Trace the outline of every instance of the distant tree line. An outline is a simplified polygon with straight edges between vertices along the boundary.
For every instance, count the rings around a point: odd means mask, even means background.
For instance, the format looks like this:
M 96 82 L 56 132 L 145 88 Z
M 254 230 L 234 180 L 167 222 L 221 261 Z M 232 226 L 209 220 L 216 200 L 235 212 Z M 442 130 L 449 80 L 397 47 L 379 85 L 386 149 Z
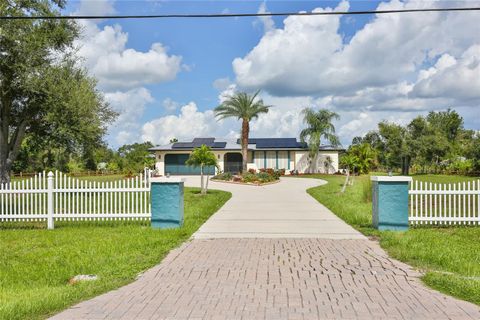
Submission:
M 103 145 L 98 145 L 93 148 L 74 151 L 69 150 L 63 147 L 59 147 L 44 149 L 37 148 L 35 144 L 29 144 L 27 140 L 22 147 L 13 167 L 13 173 L 26 172 L 31 173 L 46 170 L 58 170 L 69 173 L 83 173 L 88 171 L 92 171 L 109 174 L 119 174 L 134 175 L 143 171 L 145 167 L 153 167 L 155 161 L 154 156 L 147 150 L 154 145 L 150 142 L 128 144 L 124 145 L 115 150 Z
M 447 111 L 431 112 L 426 116 L 418 116 L 405 126 L 385 121 L 378 123 L 378 130 L 371 131 L 362 137 L 353 138 L 352 143 L 341 160 L 342 165 L 358 173 L 366 173 L 374 169 L 398 171 L 407 176 L 411 171 L 418 173 L 448 173 L 471 174 L 480 172 L 480 131 L 464 129 L 464 120 L 456 111 L 449 109 Z

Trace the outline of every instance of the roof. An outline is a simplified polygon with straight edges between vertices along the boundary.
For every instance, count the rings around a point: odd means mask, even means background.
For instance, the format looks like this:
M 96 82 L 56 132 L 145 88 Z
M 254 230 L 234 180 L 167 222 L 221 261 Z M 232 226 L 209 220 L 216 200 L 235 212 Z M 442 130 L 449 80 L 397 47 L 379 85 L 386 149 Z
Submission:
M 235 141 L 220 141 L 212 137 L 207 138 L 195 138 L 190 142 L 177 142 L 162 146 L 157 146 L 149 149 L 149 151 L 180 150 L 189 150 L 205 145 L 214 150 L 241 150 L 240 138 Z M 305 143 L 300 142 L 295 138 L 250 138 L 248 141 L 248 149 L 251 150 L 306 150 L 309 146 Z M 344 149 L 328 145 L 322 145 L 319 150 L 332 151 L 340 151 Z

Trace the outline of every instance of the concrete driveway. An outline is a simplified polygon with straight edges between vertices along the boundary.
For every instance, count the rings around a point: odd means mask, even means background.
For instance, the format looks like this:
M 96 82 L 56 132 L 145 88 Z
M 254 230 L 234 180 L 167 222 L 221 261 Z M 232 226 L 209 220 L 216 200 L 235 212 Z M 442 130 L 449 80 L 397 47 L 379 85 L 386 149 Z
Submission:
M 366 239 L 363 235 L 344 222 L 304 191 L 309 188 L 325 184 L 324 180 L 286 177 L 278 183 L 262 186 L 245 185 L 210 181 L 209 188 L 224 190 L 232 192 L 232 198 L 192 236 L 196 239 L 232 238 L 312 238 L 335 239 Z M 200 176 L 186 176 L 185 186 L 200 187 Z

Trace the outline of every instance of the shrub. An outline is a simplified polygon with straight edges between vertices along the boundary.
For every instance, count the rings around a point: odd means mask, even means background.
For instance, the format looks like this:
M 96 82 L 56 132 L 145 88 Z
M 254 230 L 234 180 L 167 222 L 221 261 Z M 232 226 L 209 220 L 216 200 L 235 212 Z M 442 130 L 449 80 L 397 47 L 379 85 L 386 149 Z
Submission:
M 272 176 L 275 174 L 275 170 L 272 168 L 267 168 L 265 172 Z
M 233 176 L 233 181 L 236 182 L 241 182 L 242 181 L 242 177 L 238 176 Z
M 249 171 L 248 172 L 252 174 L 256 174 L 256 170 L 252 168 L 251 168 L 247 170 Z
M 257 175 L 249 172 L 246 173 L 242 176 L 244 182 L 249 183 L 254 182 L 259 180 Z
M 269 182 L 275 180 L 274 177 L 266 172 L 261 172 L 257 174 L 258 180 L 261 182 Z
M 220 173 L 212 177 L 212 179 L 223 180 L 228 181 L 232 180 L 232 174 L 228 172 L 224 173 Z
M 265 168 L 261 168 L 260 167 L 259 172 L 266 172 L 266 169 Z

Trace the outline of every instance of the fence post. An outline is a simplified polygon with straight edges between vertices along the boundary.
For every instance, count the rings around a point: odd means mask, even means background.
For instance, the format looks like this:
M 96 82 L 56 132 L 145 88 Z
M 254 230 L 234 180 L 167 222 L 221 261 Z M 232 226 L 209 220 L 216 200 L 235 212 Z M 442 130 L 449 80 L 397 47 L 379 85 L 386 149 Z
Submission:
M 409 198 L 408 192 L 409 188 L 409 184 L 412 180 L 412 177 L 400 176 L 372 176 L 372 220 L 374 228 L 381 230 L 391 230 L 402 231 L 408 229 L 408 212 L 409 208 L 408 204 Z
M 53 201 L 54 176 L 53 172 L 50 171 L 48 174 L 47 183 L 47 228 L 51 230 L 52 229 L 54 229 L 54 220 L 53 216 L 54 212 L 53 213 L 54 208 Z

